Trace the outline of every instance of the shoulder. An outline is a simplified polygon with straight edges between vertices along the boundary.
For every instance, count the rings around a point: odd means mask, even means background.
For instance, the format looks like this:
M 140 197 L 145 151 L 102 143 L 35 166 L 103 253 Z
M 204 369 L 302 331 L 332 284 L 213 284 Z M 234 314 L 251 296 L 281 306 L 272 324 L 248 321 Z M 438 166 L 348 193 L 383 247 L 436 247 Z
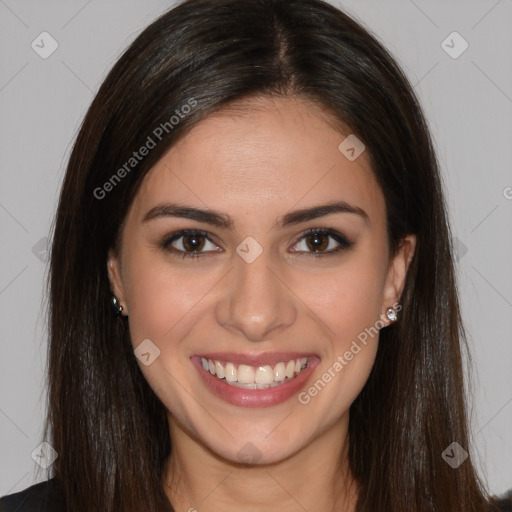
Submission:
M 52 479 L 33 485 L 22 491 L 12 494 L 0 498 L 0 512 L 66 512 L 63 498 L 57 479 L 53 478 Z M 500 496 L 493 496 L 489 512 L 512 512 L 512 488 L 508 492 Z
M 12 494 L 0 498 L 0 512 L 65 512 L 64 503 L 57 480 L 53 478 L 52 479 L 33 485 L 22 491 Z
M 493 496 L 492 505 L 498 508 L 491 507 L 489 512 L 512 512 L 512 488 L 506 493 L 499 496 Z

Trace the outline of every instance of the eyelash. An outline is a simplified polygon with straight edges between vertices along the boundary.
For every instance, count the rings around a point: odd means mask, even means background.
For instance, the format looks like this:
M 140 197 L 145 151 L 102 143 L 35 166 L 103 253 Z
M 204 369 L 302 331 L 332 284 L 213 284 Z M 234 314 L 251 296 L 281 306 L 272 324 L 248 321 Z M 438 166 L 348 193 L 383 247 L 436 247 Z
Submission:
M 339 248 L 325 252 L 309 252 L 308 254 L 316 258 L 333 255 L 352 247 L 353 243 L 340 233 L 332 229 L 326 228 L 313 228 L 304 232 L 294 245 L 296 245 L 309 236 L 314 235 L 325 235 L 329 236 L 339 244 Z M 160 245 L 162 249 L 169 251 L 175 255 L 184 258 L 196 258 L 204 256 L 207 253 L 195 252 L 187 252 L 176 249 L 170 246 L 171 243 L 187 235 L 197 235 L 202 236 L 213 243 L 209 237 L 209 233 L 201 230 L 185 229 L 173 233 L 165 238 Z M 295 252 L 303 252 L 301 251 L 292 251 Z

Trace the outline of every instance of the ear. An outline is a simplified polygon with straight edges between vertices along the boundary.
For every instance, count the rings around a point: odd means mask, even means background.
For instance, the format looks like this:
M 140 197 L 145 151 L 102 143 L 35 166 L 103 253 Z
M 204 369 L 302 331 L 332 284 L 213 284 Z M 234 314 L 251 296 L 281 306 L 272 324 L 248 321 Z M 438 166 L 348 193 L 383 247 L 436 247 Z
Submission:
M 408 269 L 415 252 L 417 239 L 415 235 L 411 234 L 404 237 L 401 242 L 398 250 L 396 254 L 390 262 L 384 288 L 382 308 L 381 318 L 386 326 L 391 323 L 384 311 L 391 307 L 396 308 L 402 294 Z
M 122 314 L 127 316 L 128 312 L 126 301 L 124 285 L 122 275 L 122 271 L 120 259 L 114 249 L 110 249 L 108 253 L 107 268 L 110 285 L 112 291 L 119 301 L 120 305 L 123 307 Z

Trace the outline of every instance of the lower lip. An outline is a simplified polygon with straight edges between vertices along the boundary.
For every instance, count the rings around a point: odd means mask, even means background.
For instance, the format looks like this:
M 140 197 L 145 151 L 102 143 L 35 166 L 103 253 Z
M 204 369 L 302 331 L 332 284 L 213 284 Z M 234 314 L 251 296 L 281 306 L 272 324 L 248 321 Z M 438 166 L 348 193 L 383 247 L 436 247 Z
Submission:
M 266 407 L 282 403 L 300 391 L 320 361 L 317 357 L 311 357 L 307 367 L 297 376 L 287 382 L 274 387 L 260 390 L 256 389 L 245 389 L 233 386 L 229 384 L 224 380 L 219 379 L 203 369 L 200 357 L 192 356 L 191 360 L 208 388 L 217 396 L 228 403 L 239 406 L 248 407 Z

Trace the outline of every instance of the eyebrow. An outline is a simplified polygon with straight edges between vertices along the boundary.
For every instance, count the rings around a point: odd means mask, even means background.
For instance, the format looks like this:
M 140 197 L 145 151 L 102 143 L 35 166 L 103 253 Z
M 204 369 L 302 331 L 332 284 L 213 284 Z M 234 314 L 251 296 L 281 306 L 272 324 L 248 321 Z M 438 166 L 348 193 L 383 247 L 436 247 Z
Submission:
M 204 209 L 171 203 L 164 203 L 156 206 L 148 211 L 144 216 L 142 222 L 145 223 L 157 218 L 168 217 L 174 217 L 190 219 L 209 224 L 232 231 L 234 230 L 234 220 L 228 215 L 212 209 Z M 354 214 L 360 217 L 368 224 L 369 220 L 368 214 L 364 210 L 357 206 L 351 205 L 343 201 L 339 201 L 297 210 L 290 212 L 279 218 L 276 224 L 282 227 L 293 225 L 336 213 L 347 213 Z

